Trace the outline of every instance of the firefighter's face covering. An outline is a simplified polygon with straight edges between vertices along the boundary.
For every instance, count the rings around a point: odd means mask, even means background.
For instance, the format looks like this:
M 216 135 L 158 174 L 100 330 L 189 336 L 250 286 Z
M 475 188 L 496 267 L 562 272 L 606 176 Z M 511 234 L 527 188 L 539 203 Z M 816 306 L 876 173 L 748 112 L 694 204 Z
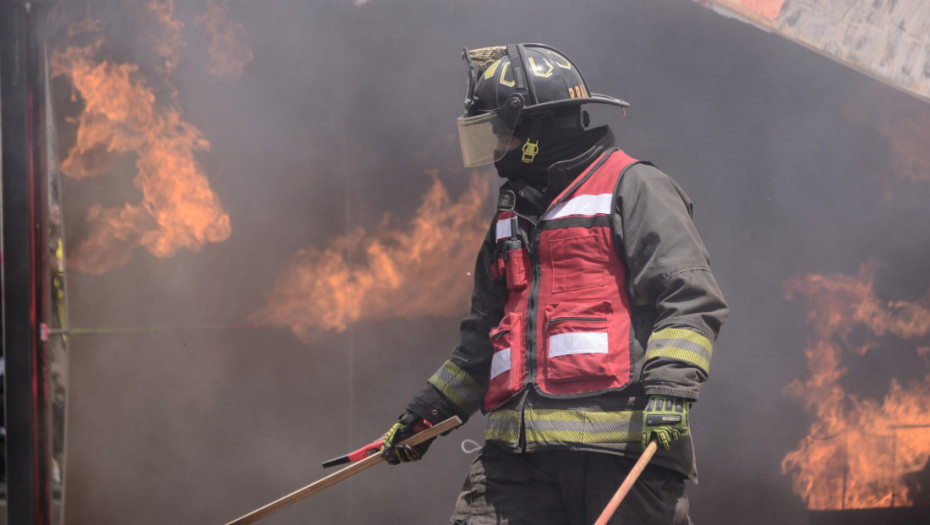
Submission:
M 548 168 L 557 162 L 578 156 L 591 147 L 598 138 L 583 127 L 577 107 L 556 112 L 535 116 L 522 123 L 511 140 L 511 148 L 503 157 L 494 164 L 500 176 L 510 179 L 520 179 L 540 190 L 547 185 Z

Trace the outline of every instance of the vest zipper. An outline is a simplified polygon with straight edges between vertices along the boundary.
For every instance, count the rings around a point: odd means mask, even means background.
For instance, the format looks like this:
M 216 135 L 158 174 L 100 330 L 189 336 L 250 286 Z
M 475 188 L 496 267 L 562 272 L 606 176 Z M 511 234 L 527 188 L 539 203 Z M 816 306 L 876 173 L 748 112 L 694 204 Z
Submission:
M 527 384 L 532 385 L 536 389 L 537 357 L 538 307 L 540 282 L 540 263 L 538 255 L 539 235 L 538 224 L 530 221 L 530 229 L 529 236 L 531 240 L 527 249 L 529 257 L 531 272 L 531 283 L 529 296 L 527 300 L 526 337 L 526 362 Z

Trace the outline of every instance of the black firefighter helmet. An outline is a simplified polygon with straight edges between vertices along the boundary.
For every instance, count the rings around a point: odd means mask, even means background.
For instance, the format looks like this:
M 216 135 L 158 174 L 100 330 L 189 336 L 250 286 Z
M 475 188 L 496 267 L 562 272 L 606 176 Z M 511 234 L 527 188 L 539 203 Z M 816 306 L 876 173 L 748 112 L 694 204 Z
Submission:
M 625 108 L 630 104 L 620 99 L 590 92 L 580 72 L 571 60 L 558 50 L 544 44 L 512 44 L 464 51 L 463 56 L 468 66 L 468 90 L 465 102 L 465 115 L 457 119 L 464 163 L 467 168 L 497 162 L 511 149 L 514 132 L 524 117 L 552 111 L 563 107 L 594 103 L 608 104 Z

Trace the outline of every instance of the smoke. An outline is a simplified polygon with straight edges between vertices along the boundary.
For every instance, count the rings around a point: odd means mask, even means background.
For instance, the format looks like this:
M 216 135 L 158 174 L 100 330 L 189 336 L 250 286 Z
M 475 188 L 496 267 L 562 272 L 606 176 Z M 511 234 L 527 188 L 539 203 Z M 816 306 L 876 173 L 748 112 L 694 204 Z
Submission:
M 460 48 L 538 40 L 561 49 L 576 61 L 591 89 L 630 101 L 629 116 L 595 110 L 593 118 L 612 126 L 624 150 L 671 173 L 695 202 L 695 219 L 712 256 L 712 266 L 732 309 L 717 345 L 712 376 L 693 412 L 701 485 L 691 488 L 693 520 L 700 523 L 808 523 L 809 515 L 780 468 L 782 458 L 802 441 L 814 419 L 783 388 L 808 374 L 805 349 L 811 336 L 804 305 L 785 298 L 782 283 L 801 274 L 854 275 L 863 262 L 879 258 L 888 266 L 874 275 L 874 296 L 917 304 L 928 290 L 927 169 L 923 155 L 929 110 L 926 105 L 806 49 L 686 1 L 602 0 L 575 2 L 460 0 L 432 3 L 397 0 L 117 2 L 71 0 L 54 12 L 51 50 L 73 71 L 83 64 L 123 73 L 123 88 L 143 95 L 129 106 L 117 129 L 133 138 L 132 147 L 113 148 L 114 133 L 89 143 L 88 155 L 73 163 L 96 176 L 63 180 L 70 323 L 74 327 L 162 327 L 159 331 L 70 337 L 71 370 L 66 501 L 66 523 L 224 523 L 327 474 L 318 463 L 367 443 L 382 433 L 455 344 L 477 240 L 489 216 L 495 178 L 476 180 L 461 167 L 454 122 L 461 109 L 465 73 Z M 483 421 L 479 418 L 436 442 L 423 462 L 410 466 L 375 468 L 264 520 L 268 523 L 430 523 L 446 521 L 470 458 L 458 449 L 462 438 L 480 439 Z M 188 141 L 183 164 L 159 173 L 183 173 L 211 192 L 204 234 L 186 230 L 172 249 L 152 250 L 166 239 L 161 210 L 137 183 L 148 146 L 133 124 L 176 114 L 169 128 Z M 56 69 L 55 90 L 63 160 L 98 119 L 73 77 Z M 389 262 L 396 283 L 376 296 L 355 295 L 349 308 L 328 307 L 317 276 L 329 261 L 342 270 L 345 284 L 390 283 L 369 257 L 373 248 Z M 416 219 L 435 201 L 434 211 L 477 210 L 427 223 L 461 239 L 425 253 L 456 259 L 448 280 L 435 277 L 436 260 L 409 258 L 411 240 L 428 236 Z M 880 401 L 901 367 L 864 365 L 846 391 Z M 110 240 L 122 255 L 102 273 L 88 273 L 72 262 L 90 239 Z M 244 322 L 282 293 L 317 304 L 290 312 L 278 326 L 246 327 Z M 99 236 L 93 232 L 109 212 L 139 220 L 142 228 Z M 67 27 L 86 18 L 97 31 L 68 36 Z M 326 328 L 312 324 L 334 312 L 350 313 Z M 906 362 L 923 376 L 927 351 Z M 311 270 L 304 282 L 291 277 L 298 261 Z M 286 327 L 296 323 L 312 326 L 302 339 Z M 432 295 L 441 308 L 418 314 Z M 188 202 L 195 194 L 184 191 L 173 202 Z M 69 46 L 88 51 L 67 56 Z

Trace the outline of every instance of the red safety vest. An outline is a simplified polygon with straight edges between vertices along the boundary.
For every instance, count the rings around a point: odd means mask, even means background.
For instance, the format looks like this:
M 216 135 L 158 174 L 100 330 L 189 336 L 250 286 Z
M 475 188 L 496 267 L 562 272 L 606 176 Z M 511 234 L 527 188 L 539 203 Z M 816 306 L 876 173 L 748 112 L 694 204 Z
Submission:
M 630 329 L 630 311 L 625 267 L 613 242 L 611 223 L 614 193 L 622 172 L 636 161 L 620 150 L 612 150 L 605 153 L 554 200 L 538 223 L 534 224 L 510 211 L 499 211 L 495 225 L 498 253 L 497 266 L 491 270 L 506 282 L 504 319 L 489 333 L 493 349 L 489 386 L 484 402 L 485 410 L 492 410 L 532 383 L 542 394 L 552 397 L 577 397 L 625 387 L 631 382 Z

